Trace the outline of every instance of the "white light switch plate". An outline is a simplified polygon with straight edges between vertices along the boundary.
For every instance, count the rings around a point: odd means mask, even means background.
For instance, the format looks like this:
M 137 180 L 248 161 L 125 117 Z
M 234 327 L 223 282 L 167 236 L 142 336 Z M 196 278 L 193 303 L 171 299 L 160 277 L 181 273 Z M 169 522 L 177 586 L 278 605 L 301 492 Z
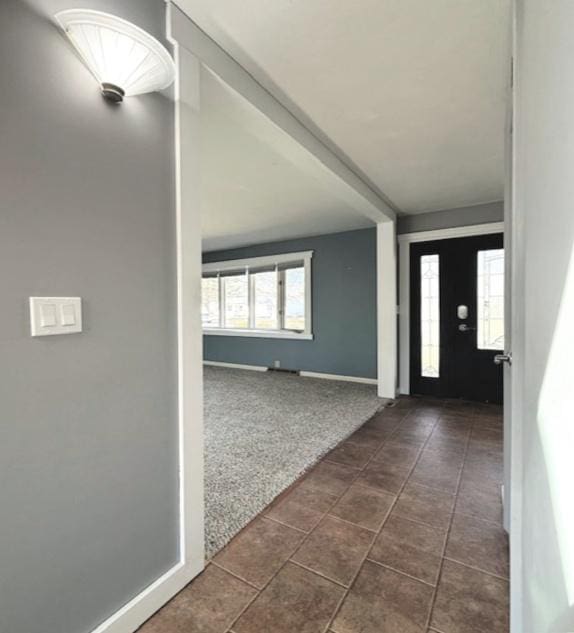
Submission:
M 81 297 L 30 297 L 30 310 L 31 332 L 32 337 L 41 336 L 75 333 L 82 331 L 82 322 Z

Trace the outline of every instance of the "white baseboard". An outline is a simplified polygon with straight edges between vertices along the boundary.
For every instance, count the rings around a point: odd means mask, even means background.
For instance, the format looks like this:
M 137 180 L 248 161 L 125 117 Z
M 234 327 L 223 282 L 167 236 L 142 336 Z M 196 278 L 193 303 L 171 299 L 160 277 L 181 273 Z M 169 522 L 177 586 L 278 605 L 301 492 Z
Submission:
M 309 371 L 300 371 L 299 374 L 302 377 L 309 377 L 316 378 L 339 381 L 351 382 L 374 385 L 378 384 L 377 378 L 369 378 L 331 374 Z M 269 368 L 262 366 L 210 361 L 204 360 L 203 364 L 207 366 L 224 367 L 228 368 L 241 369 L 264 372 L 264 371 L 268 371 Z
M 204 360 L 203 364 L 207 366 L 222 367 L 238 369 L 242 369 L 263 372 L 268 370 L 268 368 L 263 366 L 230 363 Z
M 203 570 L 195 569 L 183 563 L 178 563 L 150 585 L 134 598 L 97 627 L 91 633 L 133 633 L 147 620 L 181 590 L 196 576 Z
M 324 379 L 330 380 L 351 382 L 367 384 L 373 385 L 377 385 L 378 381 L 374 378 L 370 378 L 350 376 L 338 375 L 317 372 L 309 371 L 300 371 L 300 376 L 304 377 L 308 377 Z

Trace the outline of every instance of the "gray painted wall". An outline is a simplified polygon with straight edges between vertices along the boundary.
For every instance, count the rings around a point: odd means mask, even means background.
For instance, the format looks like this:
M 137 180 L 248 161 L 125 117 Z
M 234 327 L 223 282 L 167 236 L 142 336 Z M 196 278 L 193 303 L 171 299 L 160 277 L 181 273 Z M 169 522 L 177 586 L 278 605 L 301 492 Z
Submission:
M 329 235 L 265 244 L 244 248 L 204 254 L 204 262 L 210 262 L 247 257 L 307 250 L 314 250 L 312 262 L 313 341 L 307 341 L 221 336 L 204 336 L 204 359 L 214 361 L 270 366 L 279 359 L 282 367 L 342 375 L 376 378 L 377 360 L 376 289 L 376 229 L 366 229 Z
M 504 214 L 503 201 L 483 204 L 419 214 L 400 216 L 397 223 L 397 230 L 398 234 L 441 229 L 462 226 L 503 221 Z
M 87 633 L 174 564 L 178 557 L 175 266 L 172 142 L 173 102 L 160 95 L 141 96 L 114 108 L 102 101 L 95 81 L 46 15 L 76 5 L 111 11 L 136 23 L 160 37 L 164 31 L 164 0 L 40 1 L 4 0 L 0 1 L 0 120 L 0 286 L 2 293 L 0 316 L 0 627 L 1 633 Z M 30 295 L 80 295 L 84 301 L 84 332 L 76 335 L 30 339 L 27 302 Z

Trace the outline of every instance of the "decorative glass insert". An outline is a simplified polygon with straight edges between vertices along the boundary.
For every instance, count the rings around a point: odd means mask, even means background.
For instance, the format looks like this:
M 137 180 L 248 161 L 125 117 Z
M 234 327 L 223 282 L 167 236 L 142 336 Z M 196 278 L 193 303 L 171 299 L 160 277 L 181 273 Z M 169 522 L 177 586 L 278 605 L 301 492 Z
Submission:
M 284 329 L 305 331 L 305 271 L 304 267 L 285 269 L 285 277 L 284 281 L 285 285 L 284 306 Z
M 202 298 L 201 309 L 202 323 L 203 327 L 220 327 L 219 296 L 219 278 L 217 277 L 202 278 Z
M 421 337 L 421 377 L 439 378 L 440 354 L 440 321 L 439 298 L 439 254 L 421 256 L 420 267 L 421 313 L 420 317 Z
M 246 274 L 237 275 L 222 277 L 224 300 L 224 327 L 229 328 L 249 328 L 249 322 L 248 275 Z
M 254 311 L 254 325 L 255 329 L 278 329 L 278 309 L 277 300 L 278 296 L 277 281 L 277 271 L 266 271 L 262 272 L 252 273 L 253 287 L 254 299 L 253 297 Z
M 478 251 L 477 258 L 477 343 L 478 349 L 491 350 L 504 350 L 504 249 Z

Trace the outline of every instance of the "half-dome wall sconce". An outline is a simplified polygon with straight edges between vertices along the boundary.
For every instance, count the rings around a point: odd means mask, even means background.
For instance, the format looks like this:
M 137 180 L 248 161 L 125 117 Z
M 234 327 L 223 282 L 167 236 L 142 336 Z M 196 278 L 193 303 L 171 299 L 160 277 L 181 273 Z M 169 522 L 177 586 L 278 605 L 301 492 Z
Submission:
M 119 103 L 126 97 L 157 91 L 167 88 L 173 82 L 175 75 L 175 65 L 170 53 L 158 40 L 139 27 L 125 20 L 109 14 L 97 11 L 84 9 L 72 9 L 59 12 L 55 17 L 85 64 L 99 83 L 104 97 L 113 102 Z

